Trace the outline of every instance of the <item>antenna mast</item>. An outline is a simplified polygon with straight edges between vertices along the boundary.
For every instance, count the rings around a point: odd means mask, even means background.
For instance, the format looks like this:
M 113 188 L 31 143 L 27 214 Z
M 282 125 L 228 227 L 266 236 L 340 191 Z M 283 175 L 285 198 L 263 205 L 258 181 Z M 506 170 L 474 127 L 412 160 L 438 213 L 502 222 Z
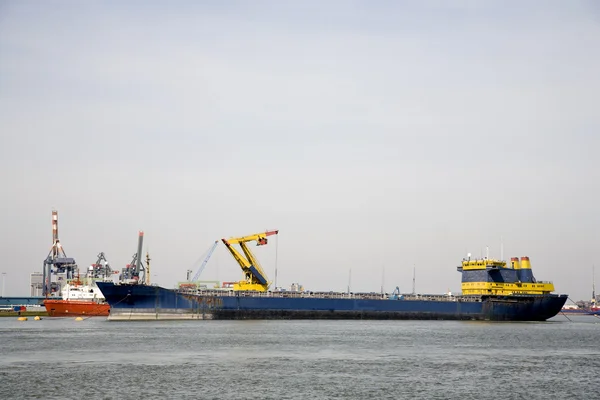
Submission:
M 275 239 L 276 240 L 275 259 L 275 272 L 274 285 L 276 291 L 277 289 L 277 284 L 278 268 L 277 270 L 278 264 L 278 234 Z
M 150 274 L 150 262 L 151 260 L 149 256 L 149 252 L 147 250 L 146 257 L 146 266 L 145 277 L 146 285 L 150 285 L 151 281 L 150 280 L 151 275 Z
M 347 293 L 350 294 L 351 280 L 351 267 L 349 270 L 348 285 L 347 289 Z
M 593 275 L 593 284 L 592 299 L 592 303 L 596 303 L 595 285 L 595 267 L 593 264 L 593 271 L 592 269 Z
M 414 265 L 413 266 L 413 275 L 412 290 L 412 294 L 414 295 L 416 294 L 415 285 L 415 273 L 416 269 Z

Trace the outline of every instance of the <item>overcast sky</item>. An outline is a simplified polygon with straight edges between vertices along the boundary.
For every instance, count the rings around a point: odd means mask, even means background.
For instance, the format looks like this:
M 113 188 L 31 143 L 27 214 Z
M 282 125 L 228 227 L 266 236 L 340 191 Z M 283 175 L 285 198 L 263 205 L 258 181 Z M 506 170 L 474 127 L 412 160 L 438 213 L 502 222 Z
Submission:
M 39 271 L 51 245 L 51 210 L 59 210 L 59 235 L 65 250 L 85 269 L 102 250 L 115 269 L 125 266 L 137 249 L 137 230 L 145 231 L 145 246 L 152 259 L 152 281 L 172 288 L 217 239 L 279 228 L 281 234 L 256 252 L 272 281 L 277 259 L 278 287 L 297 282 L 312 290 L 346 290 L 350 274 L 352 291 L 394 290 L 411 291 L 414 265 L 417 292 L 437 293 L 460 290 L 460 275 L 455 269 L 467 252 L 499 257 L 502 237 L 505 257 L 530 256 L 536 278 L 553 281 L 558 292 L 567 293 L 575 300 L 591 298 L 593 263 L 600 283 L 600 111 L 600 5 L 593 1 L 455 1 L 271 1 L 84 1 L 4 1 L 0 1 L 0 182 L 3 192 L 0 210 L 0 272 L 5 273 L 5 296 L 29 295 L 29 273 Z M 243 274 L 221 244 L 200 279 L 239 280 Z

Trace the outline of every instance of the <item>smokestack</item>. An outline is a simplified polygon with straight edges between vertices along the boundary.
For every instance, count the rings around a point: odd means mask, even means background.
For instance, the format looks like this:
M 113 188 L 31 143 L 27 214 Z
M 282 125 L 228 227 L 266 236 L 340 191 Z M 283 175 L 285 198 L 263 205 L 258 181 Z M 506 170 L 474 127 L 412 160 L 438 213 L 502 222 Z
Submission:
M 519 258 L 517 257 L 512 257 L 511 260 L 511 267 L 516 270 L 522 269 L 521 268 L 519 261 Z
M 519 259 L 518 257 L 512 257 L 511 260 L 511 268 L 513 268 L 516 272 L 517 280 L 520 281 L 521 281 L 521 268 L 520 264 Z
M 534 278 L 532 272 L 529 257 L 525 256 L 521 258 L 521 281 L 526 283 L 530 283 L 534 282 Z

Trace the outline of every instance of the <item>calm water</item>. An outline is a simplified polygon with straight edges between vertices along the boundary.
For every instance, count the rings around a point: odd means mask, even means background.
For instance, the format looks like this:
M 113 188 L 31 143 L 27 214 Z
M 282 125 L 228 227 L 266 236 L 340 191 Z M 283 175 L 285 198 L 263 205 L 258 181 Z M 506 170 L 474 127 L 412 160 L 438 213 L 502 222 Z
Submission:
M 13 318 L 0 318 L 0 399 L 173 399 L 182 398 L 221 399 L 373 399 L 378 398 L 401 399 L 600 399 L 600 319 L 593 317 L 571 317 L 572 323 L 562 316 L 545 323 L 501 323 L 434 321 L 247 321 L 109 322 L 102 318 L 92 318 L 79 322 L 71 318 L 20 322 Z

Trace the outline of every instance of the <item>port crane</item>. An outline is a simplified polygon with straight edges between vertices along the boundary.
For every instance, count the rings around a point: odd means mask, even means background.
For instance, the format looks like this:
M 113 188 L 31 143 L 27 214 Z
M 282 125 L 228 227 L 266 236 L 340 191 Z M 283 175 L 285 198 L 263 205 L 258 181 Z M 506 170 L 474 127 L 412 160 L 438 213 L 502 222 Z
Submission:
M 222 239 L 228 250 L 240 266 L 244 274 L 245 280 L 234 283 L 233 290 L 240 291 L 255 291 L 266 292 L 271 284 L 268 280 L 264 271 L 256 258 L 247 245 L 247 243 L 255 241 L 257 246 L 267 245 L 268 241 L 266 237 L 278 234 L 278 230 L 273 230 L 241 237 L 226 239 Z M 243 256 L 237 249 L 232 246 L 238 243 L 244 254 Z
M 133 256 L 131 263 L 126 265 L 122 270 L 120 277 L 120 280 L 130 283 L 140 283 L 140 275 L 141 271 L 144 271 L 144 278 L 142 282 L 148 281 L 148 272 L 144 268 L 142 264 L 142 248 L 143 244 L 144 232 L 139 230 L 138 237 L 138 250 Z M 149 257 L 147 261 L 149 262 Z
M 87 277 L 94 279 L 104 279 L 108 278 L 112 274 L 112 270 L 107 259 L 106 258 L 104 252 L 100 252 L 97 257 L 97 262 L 91 265 L 88 271 Z
M 62 287 L 66 281 L 75 278 L 75 274 L 79 269 L 74 259 L 67 256 L 61 243 L 58 236 L 58 211 L 52 210 L 52 239 L 53 243 L 49 253 L 43 263 L 43 272 L 42 295 L 46 297 L 51 296 L 55 293 L 60 293 Z M 63 284 L 60 283 L 62 279 Z
M 209 250 L 206 257 L 204 259 L 198 270 L 192 279 L 191 282 L 196 282 L 201 274 L 205 268 L 209 260 L 212 255 L 218 244 L 218 240 L 214 242 L 214 243 Z
M 397 286 L 389 297 L 390 300 L 403 300 L 404 298 L 404 297 L 400 292 L 400 290 L 398 286 Z

